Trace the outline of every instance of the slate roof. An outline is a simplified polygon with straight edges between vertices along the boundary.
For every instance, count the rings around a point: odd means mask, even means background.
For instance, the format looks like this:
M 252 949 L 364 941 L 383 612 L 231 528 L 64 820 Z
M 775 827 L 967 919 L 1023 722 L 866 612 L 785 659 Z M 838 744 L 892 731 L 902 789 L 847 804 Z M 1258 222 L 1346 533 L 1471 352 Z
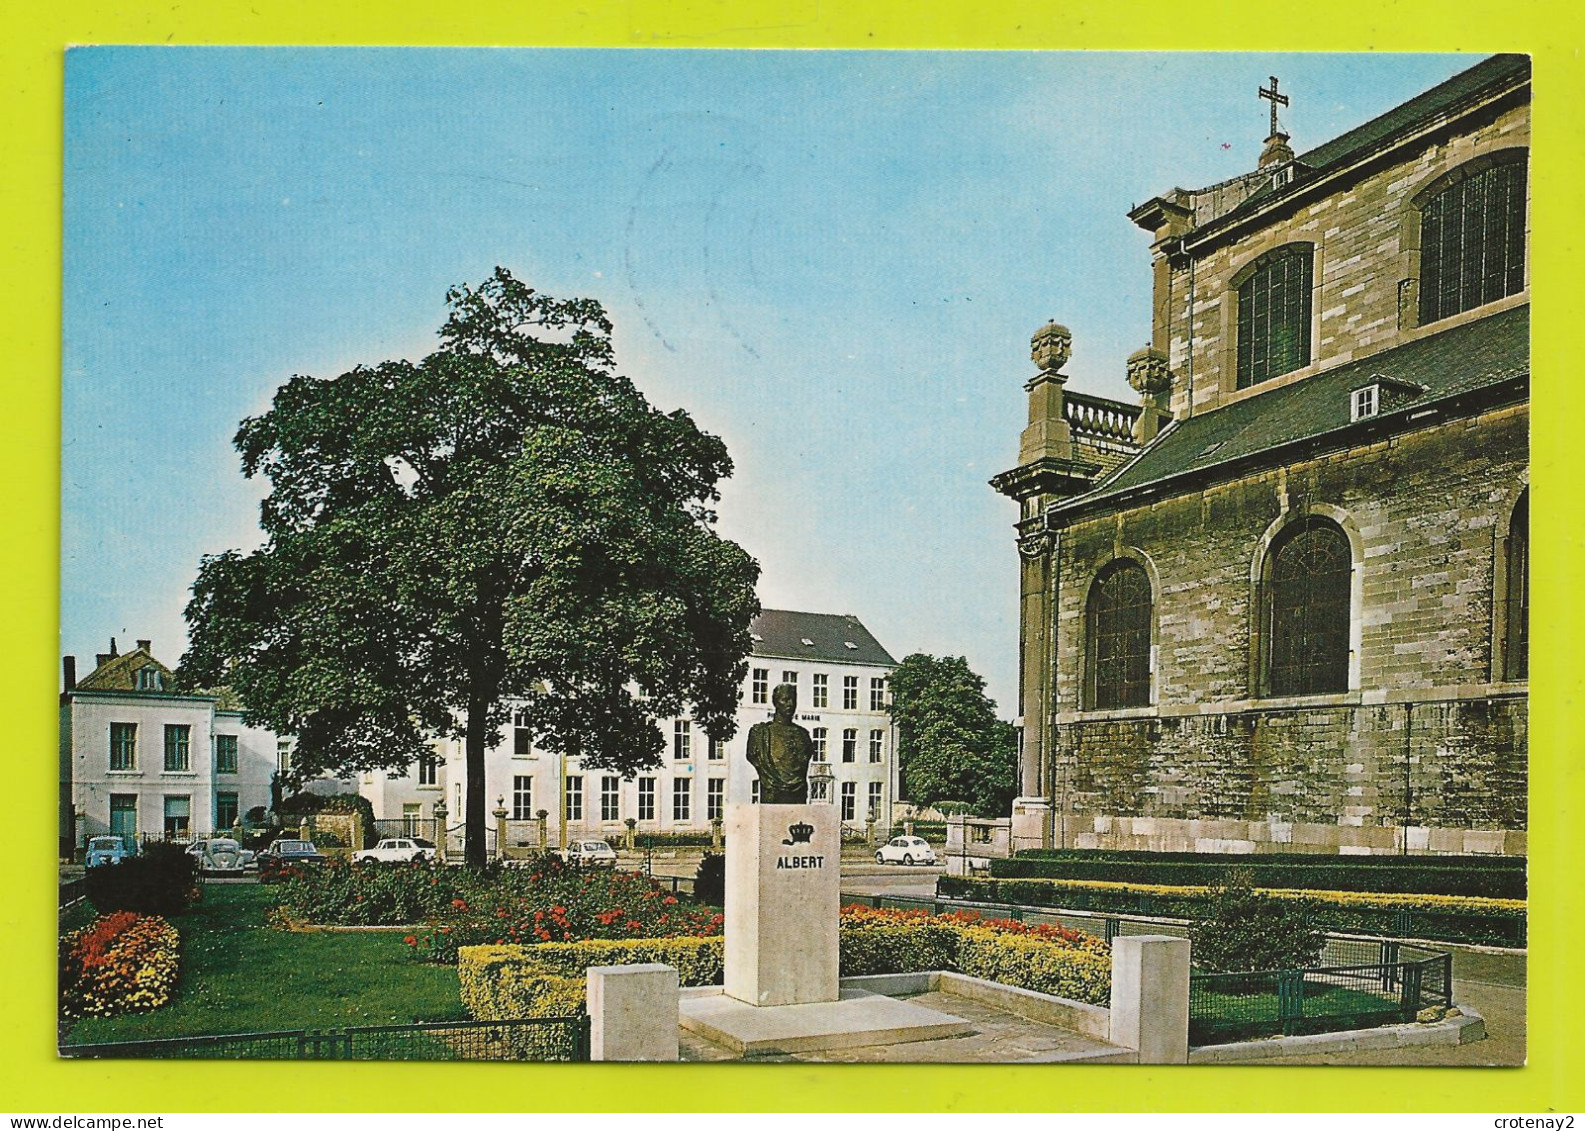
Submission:
M 1206 471 L 1300 441 L 1318 439 L 1336 431 L 1340 443 L 1348 439 L 1341 433 L 1404 423 L 1404 418 L 1438 402 L 1529 375 L 1529 306 L 1522 305 L 1317 374 L 1173 424 L 1131 461 L 1090 492 L 1056 506 L 1053 511 L 1076 510 L 1136 488 Z M 1350 393 L 1379 377 L 1426 386 L 1426 390 L 1399 407 L 1355 424 L 1350 421 Z
M 136 648 L 128 652 L 111 658 L 77 683 L 75 690 L 131 692 L 150 694 L 170 694 L 176 691 L 175 677 L 171 670 L 142 648 Z M 141 689 L 137 686 L 135 673 L 146 666 L 153 666 L 160 674 L 160 691 Z
M 800 659 L 811 659 L 850 664 L 896 666 L 897 662 L 855 616 L 776 610 L 764 610 L 751 624 L 752 656 Z

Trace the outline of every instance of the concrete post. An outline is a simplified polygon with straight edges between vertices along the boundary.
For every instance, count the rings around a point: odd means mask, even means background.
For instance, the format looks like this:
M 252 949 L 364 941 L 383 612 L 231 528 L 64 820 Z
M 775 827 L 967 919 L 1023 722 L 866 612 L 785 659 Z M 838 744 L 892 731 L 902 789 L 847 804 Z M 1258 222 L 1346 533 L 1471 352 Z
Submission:
M 536 812 L 537 828 L 537 848 L 542 855 L 546 852 L 548 843 L 547 826 L 548 810 L 541 809 Z
M 436 827 L 436 861 L 442 865 L 446 863 L 448 838 L 447 820 L 448 812 L 444 800 L 440 799 L 433 804 L 433 811 Z
M 502 799 L 498 797 L 498 806 L 492 813 L 496 823 L 496 840 L 497 858 L 504 862 L 508 857 L 507 851 L 509 835 L 507 821 L 508 813 L 502 803 Z
M 635 848 L 635 832 L 637 822 L 635 818 L 627 818 L 625 821 L 624 845 L 626 850 L 631 853 Z
M 660 963 L 616 966 L 589 967 L 586 972 L 586 996 L 590 1027 L 591 1060 L 597 1061 L 676 1061 L 678 1057 L 679 1003 L 679 975 L 677 969 Z
M 869 847 L 873 849 L 876 844 L 876 816 L 872 813 L 866 817 L 866 842 Z
M 1188 1062 L 1190 943 L 1187 939 L 1165 936 L 1118 936 L 1112 942 L 1112 976 L 1110 1010 L 1110 1043 L 1138 1051 L 1141 1064 L 1183 1064 Z

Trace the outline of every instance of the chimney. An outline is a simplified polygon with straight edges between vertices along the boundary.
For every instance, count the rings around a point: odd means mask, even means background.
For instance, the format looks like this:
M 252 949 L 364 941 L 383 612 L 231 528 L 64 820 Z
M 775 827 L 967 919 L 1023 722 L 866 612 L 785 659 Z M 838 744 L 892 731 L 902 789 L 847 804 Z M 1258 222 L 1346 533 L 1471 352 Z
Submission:
M 140 639 L 135 641 L 137 648 L 147 653 L 152 653 L 151 644 L 151 640 L 147 639 Z
M 63 691 L 70 692 L 76 687 L 77 681 L 75 656 L 67 655 L 62 659 L 63 671 Z

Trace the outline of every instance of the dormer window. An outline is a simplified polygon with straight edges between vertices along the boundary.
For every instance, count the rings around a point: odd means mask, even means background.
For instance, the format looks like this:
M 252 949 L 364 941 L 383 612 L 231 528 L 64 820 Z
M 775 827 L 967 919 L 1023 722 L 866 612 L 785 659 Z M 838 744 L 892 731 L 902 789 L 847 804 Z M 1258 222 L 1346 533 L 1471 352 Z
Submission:
M 801 639 L 801 642 L 804 646 L 813 647 L 815 642 L 811 639 L 806 637 Z
M 162 690 L 161 674 L 158 668 L 151 666 L 146 666 L 137 670 L 135 674 L 135 689 L 141 691 L 158 691 Z
M 1373 384 L 1353 391 L 1351 401 L 1351 421 L 1357 421 L 1378 415 L 1380 386 Z
M 844 647 L 849 650 L 857 650 L 859 646 L 855 643 L 850 641 L 844 641 Z

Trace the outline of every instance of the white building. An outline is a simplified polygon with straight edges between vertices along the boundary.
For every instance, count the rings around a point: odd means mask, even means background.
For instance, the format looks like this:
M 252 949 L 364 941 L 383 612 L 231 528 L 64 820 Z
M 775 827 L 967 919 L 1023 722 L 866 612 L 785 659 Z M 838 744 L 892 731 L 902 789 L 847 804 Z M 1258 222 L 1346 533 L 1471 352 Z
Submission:
M 113 833 L 135 838 L 184 840 L 226 830 L 252 808 L 271 805 L 271 778 L 287 750 L 270 731 L 245 725 L 239 707 L 224 694 L 177 693 L 171 670 L 154 658 L 149 640 L 138 640 L 133 651 L 118 655 L 113 639 L 110 653 L 98 655 L 94 671 L 78 683 L 74 657 L 65 657 L 60 714 L 61 847 L 64 856 L 82 846 L 88 836 Z
M 507 810 L 514 844 L 527 843 L 532 834 L 526 824 L 547 812 L 547 840 L 554 845 L 576 835 L 618 836 L 626 831 L 626 820 L 634 819 L 638 833 L 707 832 L 727 801 L 757 801 L 757 777 L 745 759 L 747 728 L 772 716 L 770 692 L 780 682 L 798 687 L 798 721 L 812 732 L 818 757 L 830 767 L 842 822 L 858 830 L 873 812 L 885 828 L 896 794 L 895 734 L 888 711 L 890 673 L 897 663 L 855 616 L 767 610 L 752 622 L 753 649 L 737 715 L 738 731 L 728 743 L 713 742 L 689 716 L 661 720 L 667 748 L 660 766 L 626 778 L 538 748 L 528 728 L 512 726 L 486 757 L 486 795 L 493 811 L 497 797 Z M 404 777 L 381 773 L 363 775 L 360 787 L 380 820 L 408 819 L 416 830 L 434 818 L 434 801 L 444 798 L 450 826 L 462 823 L 466 774 L 462 741 L 446 740 L 436 743 L 436 758 L 414 765 Z

